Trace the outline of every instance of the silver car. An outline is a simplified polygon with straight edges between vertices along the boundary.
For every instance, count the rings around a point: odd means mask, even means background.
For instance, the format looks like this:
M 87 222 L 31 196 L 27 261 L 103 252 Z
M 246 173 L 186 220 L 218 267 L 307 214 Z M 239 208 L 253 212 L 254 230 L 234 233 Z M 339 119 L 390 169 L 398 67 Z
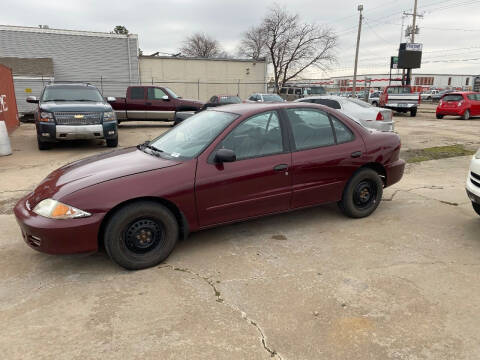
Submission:
M 354 98 L 348 98 L 330 95 L 323 96 L 316 96 L 308 97 L 296 100 L 295 102 L 306 102 L 324 105 L 338 110 L 367 128 L 382 131 L 394 131 L 394 124 L 392 112 L 390 109 L 379 108 L 371 105 L 364 101 Z

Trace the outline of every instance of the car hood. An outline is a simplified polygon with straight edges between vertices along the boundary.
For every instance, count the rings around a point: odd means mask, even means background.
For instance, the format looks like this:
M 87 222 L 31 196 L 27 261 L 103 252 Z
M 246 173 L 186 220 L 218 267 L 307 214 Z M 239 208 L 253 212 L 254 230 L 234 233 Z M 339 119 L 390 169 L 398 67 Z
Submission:
M 132 147 L 101 154 L 82 159 L 66 165 L 52 172 L 37 186 L 31 199 L 31 205 L 34 206 L 40 201 L 46 198 L 60 199 L 64 196 L 84 188 L 118 178 L 154 170 L 179 165 L 178 161 L 165 159 L 147 154 L 135 147 Z
M 40 104 L 39 108 L 44 111 L 51 112 L 87 112 L 98 112 L 111 111 L 112 109 L 110 105 L 105 103 L 99 102 L 84 102 L 75 101 L 71 102 L 45 102 Z

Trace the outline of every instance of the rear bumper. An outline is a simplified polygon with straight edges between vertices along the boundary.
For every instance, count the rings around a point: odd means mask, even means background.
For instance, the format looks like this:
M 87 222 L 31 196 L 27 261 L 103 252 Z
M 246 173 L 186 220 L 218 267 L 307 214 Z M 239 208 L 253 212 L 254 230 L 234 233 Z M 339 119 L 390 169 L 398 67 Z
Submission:
M 437 108 L 436 110 L 436 114 L 439 115 L 446 115 L 459 116 L 463 115 L 466 109 L 462 108 Z
M 27 196 L 19 201 L 14 208 L 14 212 L 22 233 L 23 238 L 27 245 L 33 249 L 42 252 L 52 254 L 68 254 L 94 252 L 98 250 L 98 235 L 101 222 L 104 214 L 93 214 L 91 217 L 65 220 L 56 220 L 45 218 L 34 213 L 26 206 Z
M 54 142 L 57 140 L 90 139 L 112 139 L 118 137 L 117 122 L 115 121 L 109 121 L 102 124 L 94 125 L 58 125 L 51 123 L 38 122 L 36 125 L 38 138 L 43 142 Z
M 403 176 L 405 166 L 406 162 L 402 159 L 398 160 L 385 166 L 386 174 L 386 187 L 390 186 L 400 181 Z
M 416 103 L 388 103 L 383 107 L 390 109 L 394 111 L 409 111 L 413 109 L 418 107 L 418 104 Z

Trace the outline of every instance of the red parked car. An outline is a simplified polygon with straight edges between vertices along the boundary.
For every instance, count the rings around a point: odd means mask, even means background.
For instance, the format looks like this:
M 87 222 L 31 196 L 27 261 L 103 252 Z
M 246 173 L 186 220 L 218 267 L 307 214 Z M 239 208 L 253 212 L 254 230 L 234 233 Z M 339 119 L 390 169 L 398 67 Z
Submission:
M 203 111 L 191 117 L 154 140 L 140 145 L 94 156 L 68 164 L 54 171 L 31 193 L 17 203 L 14 210 L 26 243 L 36 250 L 54 254 L 94 252 L 102 242 L 113 261 L 128 269 L 139 269 L 155 265 L 166 259 L 178 240 L 192 232 L 223 224 L 337 201 L 345 215 L 356 218 L 368 216 L 376 209 L 382 197 L 383 188 L 398 182 L 403 174 L 405 162 L 399 158 L 400 138 L 395 134 L 368 130 L 334 109 L 310 103 L 282 104 L 236 104 Z
M 436 119 L 442 119 L 445 115 L 460 116 L 463 120 L 468 120 L 472 116 L 476 116 L 480 115 L 480 93 L 474 92 L 452 92 L 446 94 L 442 97 L 436 110 Z

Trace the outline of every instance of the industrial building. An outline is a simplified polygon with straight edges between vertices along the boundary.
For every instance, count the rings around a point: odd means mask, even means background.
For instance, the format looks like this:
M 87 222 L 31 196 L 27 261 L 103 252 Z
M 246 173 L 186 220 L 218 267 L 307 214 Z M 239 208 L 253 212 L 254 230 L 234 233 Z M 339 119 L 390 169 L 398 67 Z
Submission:
M 25 96 L 30 95 L 39 95 L 43 85 L 51 81 L 73 81 L 90 82 L 98 87 L 105 95 L 124 96 L 126 87 L 130 84 L 135 84 L 139 82 L 138 38 L 136 34 L 123 35 L 97 32 L 65 30 L 43 28 L 11 26 L 0 25 L 0 63 L 12 69 L 19 112 L 24 113 L 34 110 L 34 105 L 25 102 Z
M 473 90 L 475 80 L 478 76 L 470 74 L 458 75 L 460 74 L 417 74 L 413 73 L 411 84 L 417 92 L 423 92 L 432 89 L 440 89 L 463 90 L 468 91 Z M 357 76 L 357 92 L 366 89 L 381 89 L 389 85 L 401 85 L 402 74 L 394 72 L 390 77 L 390 73 L 382 74 L 366 74 Z M 351 76 L 342 76 L 323 79 L 311 80 L 308 81 L 309 84 L 315 84 L 324 86 L 330 92 L 347 92 L 352 91 L 353 81 L 353 75 Z
M 254 92 L 266 92 L 266 83 L 267 69 L 265 61 L 259 61 L 239 59 L 196 58 L 149 56 L 140 56 L 139 60 L 140 66 L 140 76 L 142 84 L 162 85 L 169 87 L 182 97 L 199 99 L 206 102 L 212 95 L 221 94 L 237 95 L 244 99 Z

